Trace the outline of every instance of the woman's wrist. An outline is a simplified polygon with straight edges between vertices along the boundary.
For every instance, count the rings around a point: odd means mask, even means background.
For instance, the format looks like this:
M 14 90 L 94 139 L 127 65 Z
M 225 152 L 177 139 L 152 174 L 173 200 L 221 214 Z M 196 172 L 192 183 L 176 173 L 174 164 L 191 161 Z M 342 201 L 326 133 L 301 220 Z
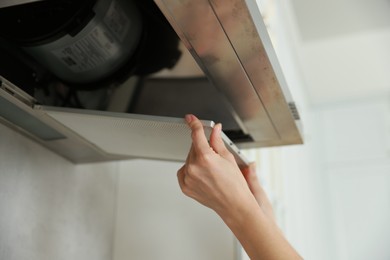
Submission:
M 240 226 L 248 220 L 253 214 L 257 215 L 259 214 L 263 214 L 259 205 L 254 197 L 251 193 L 249 193 L 239 198 L 233 203 L 229 204 L 226 208 L 215 212 L 222 218 L 222 219 L 231 229 L 236 227 L 234 226 Z

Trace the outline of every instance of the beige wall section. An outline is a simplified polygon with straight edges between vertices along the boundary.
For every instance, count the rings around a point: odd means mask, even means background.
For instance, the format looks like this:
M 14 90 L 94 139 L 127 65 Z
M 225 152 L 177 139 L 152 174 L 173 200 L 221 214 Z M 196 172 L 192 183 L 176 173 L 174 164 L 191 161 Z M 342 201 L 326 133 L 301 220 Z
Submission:
M 0 259 L 15 260 L 27 259 L 32 260 L 82 260 L 86 259 L 103 260 L 166 260 L 184 259 L 189 260 L 235 260 L 235 246 L 232 234 L 214 212 L 183 195 L 177 183 L 176 172 L 180 165 L 179 163 L 137 160 L 133 161 L 84 165 L 74 165 L 46 149 L 0 124 Z
M 135 160 L 137 161 L 124 162 L 120 163 L 120 170 L 118 192 L 118 200 L 114 256 L 114 260 L 153 260 L 157 259 L 162 260 L 231 260 L 235 259 L 235 249 L 233 236 L 219 217 L 212 211 L 182 194 L 177 182 L 176 173 L 181 164 L 175 163 L 153 161 Z
M 15 260 L 27 259 L 32 260 L 83 260 L 87 259 L 102 260 L 111 259 L 115 201 L 116 197 L 117 164 L 103 164 L 76 166 L 0 124 L 0 259 Z

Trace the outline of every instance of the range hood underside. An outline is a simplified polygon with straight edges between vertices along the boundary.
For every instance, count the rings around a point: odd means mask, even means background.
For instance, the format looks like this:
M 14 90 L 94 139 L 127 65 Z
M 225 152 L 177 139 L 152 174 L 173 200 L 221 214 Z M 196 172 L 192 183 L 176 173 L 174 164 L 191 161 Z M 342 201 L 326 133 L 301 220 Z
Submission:
M 180 38 L 185 49 L 183 56 L 190 64 L 188 71 L 194 71 L 188 75 L 176 75 L 177 68 L 184 65 L 180 61 L 172 71 L 159 73 L 142 79 L 140 88 L 134 85 L 134 89 L 127 97 L 130 106 L 118 112 L 153 116 L 182 117 L 188 113 L 193 113 L 204 119 L 223 123 L 223 129 L 232 141 L 240 148 L 261 147 L 302 143 L 299 117 L 289 92 L 255 0 L 199 0 L 195 2 L 190 0 L 154 0 L 157 4 Z M 10 126 L 74 162 L 89 162 L 133 158 L 131 155 L 114 154 L 105 152 L 95 143 L 87 140 L 78 133 L 50 117 L 46 112 L 36 108 L 40 102 L 22 92 L 15 86 L 3 79 L 0 94 L 0 109 L 8 110 L 10 102 L 17 107 L 16 111 L 27 118 L 34 118 L 48 126 L 47 133 L 54 138 L 40 137 L 34 134 L 34 129 L 27 129 L 11 123 L 6 117 L 16 117 L 6 111 L 0 115 L 0 122 Z M 114 91 L 120 96 L 119 89 L 128 89 L 128 80 Z M 61 132 L 57 137 L 55 131 L 51 132 L 50 128 Z M 123 114 L 124 117 L 133 116 Z
M 190 0 L 154 0 L 157 4 L 180 38 L 187 49 L 209 80 L 227 101 L 227 108 L 236 121 L 247 140 L 237 140 L 239 146 L 243 148 L 296 144 L 302 143 L 299 117 L 290 94 L 267 31 L 255 0 L 199 0 L 195 2 Z

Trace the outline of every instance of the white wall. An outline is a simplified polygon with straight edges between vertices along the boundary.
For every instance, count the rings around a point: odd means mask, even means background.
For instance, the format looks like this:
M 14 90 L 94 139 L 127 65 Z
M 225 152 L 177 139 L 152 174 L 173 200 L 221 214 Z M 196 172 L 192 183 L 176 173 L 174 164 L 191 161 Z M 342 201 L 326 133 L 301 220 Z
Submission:
M 316 114 L 319 122 L 318 127 L 321 132 L 321 141 L 317 149 L 322 149 L 321 174 L 328 179 L 331 203 L 328 209 L 331 213 L 332 226 L 335 240 L 335 259 L 351 260 L 366 259 L 390 259 L 390 253 L 389 245 L 390 237 L 390 106 L 387 93 L 381 96 L 373 96 L 365 99 L 334 104 L 318 107 Z
M 86 259 L 103 260 L 111 259 L 115 201 L 116 197 L 116 164 L 103 164 L 75 166 L 62 158 L 0 124 L 0 259 L 15 260 L 27 259 L 32 260 L 70 260 Z
M 285 182 L 285 196 L 282 200 L 284 204 L 287 237 L 306 259 L 390 259 L 390 251 L 388 247 L 390 225 L 388 221 L 390 214 L 390 109 L 388 76 L 386 71 L 389 52 L 386 43 L 389 39 L 388 30 L 379 30 L 365 33 L 309 42 L 303 42 L 296 21 L 292 6 L 293 1 L 285 1 L 275 0 L 275 16 L 279 16 L 270 28 L 280 32 L 273 34 L 280 37 L 275 46 L 294 96 L 298 93 L 298 98 L 309 94 L 306 106 L 301 107 L 303 114 L 306 144 L 302 147 L 285 147 L 280 149 L 280 162 Z M 306 24 L 316 29 L 316 19 L 311 23 L 307 19 Z M 313 107 L 313 103 L 324 105 Z M 308 14 L 314 14 L 309 7 Z M 303 6 L 309 6 L 302 1 Z M 322 30 L 317 31 L 322 35 Z M 305 88 L 307 92 L 302 93 Z M 325 21 L 326 26 L 330 25 Z
M 27 259 L 31 260 L 90 259 L 99 260 L 120 259 L 145 260 L 151 259 L 222 260 L 236 259 L 236 245 L 232 234 L 215 213 L 182 194 L 176 179 L 176 171 L 180 167 L 179 163 L 140 160 L 86 165 L 74 165 L 37 144 L 0 124 L 0 259 L 15 260 Z
M 390 44 L 390 29 L 384 29 L 359 34 L 347 35 L 340 37 L 327 38 L 319 41 L 305 42 L 301 50 L 305 60 L 303 68 L 305 71 L 305 78 L 309 84 L 307 88 L 310 95 L 311 102 L 316 104 L 347 100 L 366 97 L 374 93 L 385 93 L 389 88 L 388 68 L 390 67 L 390 51 L 388 47 Z
M 219 260 L 234 260 L 236 255 L 235 243 L 231 232 L 214 212 L 182 194 L 177 181 L 176 172 L 181 167 L 182 163 L 140 160 L 120 162 L 120 169 L 118 192 L 118 204 L 116 216 L 115 237 L 114 260 L 153 260 L 157 259 L 162 260 Z

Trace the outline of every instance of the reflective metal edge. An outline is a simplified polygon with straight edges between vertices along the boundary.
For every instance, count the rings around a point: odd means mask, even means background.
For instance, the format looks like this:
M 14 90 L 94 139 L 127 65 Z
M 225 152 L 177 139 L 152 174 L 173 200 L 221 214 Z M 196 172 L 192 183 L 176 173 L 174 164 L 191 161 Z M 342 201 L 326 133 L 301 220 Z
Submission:
M 52 151 L 60 155 L 66 159 L 74 163 L 85 163 L 107 161 L 125 159 L 131 159 L 127 156 L 113 156 L 104 152 L 83 139 L 72 131 L 65 128 L 60 124 L 46 115 L 41 111 L 33 109 L 36 103 L 35 99 L 30 96 L 8 81 L 0 76 L 1 85 L 0 90 L 0 96 L 8 101 L 18 108 L 22 110 L 29 115 L 41 121 L 41 122 L 54 129 L 66 137 L 65 139 L 49 140 L 44 140 L 32 134 L 28 131 L 14 124 L 13 122 L 0 117 L 0 123 L 1 123 L 40 144 Z
M 199 0 L 195 1 L 187 0 L 154 0 L 157 4 L 203 71 L 212 82 L 228 99 L 244 125 L 244 132 L 249 133 L 254 138 L 254 143 L 236 144 L 240 147 L 255 147 L 302 143 L 300 131 L 300 123 L 295 121 L 288 105 L 291 97 L 263 22 L 255 0 Z
M 42 0 L 1 0 L 0 3 L 0 8 L 8 7 L 24 4 L 36 2 L 40 1 L 44 1 Z

